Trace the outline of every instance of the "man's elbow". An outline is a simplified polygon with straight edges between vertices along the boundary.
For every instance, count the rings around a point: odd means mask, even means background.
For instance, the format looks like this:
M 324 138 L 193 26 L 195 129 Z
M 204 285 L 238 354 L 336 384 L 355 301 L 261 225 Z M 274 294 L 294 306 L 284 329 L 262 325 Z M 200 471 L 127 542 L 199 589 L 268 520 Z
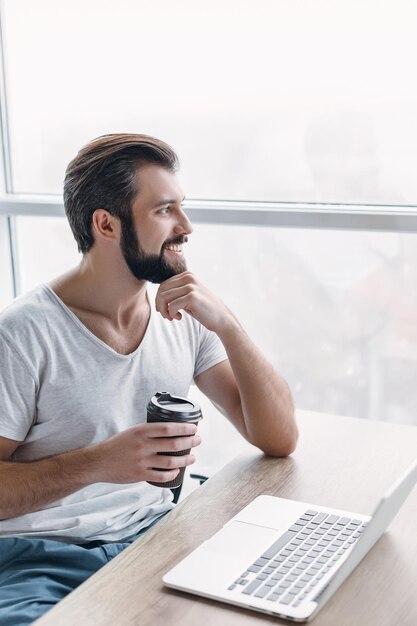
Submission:
M 264 445 L 258 446 L 266 455 L 276 457 L 286 457 L 292 454 L 295 450 L 297 446 L 299 435 L 298 429 L 295 422 L 290 432 L 286 433 L 285 436 L 277 436 L 276 438 L 272 438 Z
M 295 408 L 293 399 L 289 388 L 287 384 L 287 389 L 288 393 L 287 398 L 287 402 L 284 413 L 285 417 L 281 422 L 281 432 L 276 435 L 276 437 L 271 437 L 264 448 L 261 448 L 264 453 L 269 456 L 280 457 L 286 457 L 290 455 L 295 451 L 298 442 L 299 434 L 295 416 Z
M 296 430 L 296 431 L 288 440 L 285 445 L 276 456 L 281 456 L 285 457 L 291 455 L 295 450 L 297 446 L 299 434 L 298 436 L 298 430 Z

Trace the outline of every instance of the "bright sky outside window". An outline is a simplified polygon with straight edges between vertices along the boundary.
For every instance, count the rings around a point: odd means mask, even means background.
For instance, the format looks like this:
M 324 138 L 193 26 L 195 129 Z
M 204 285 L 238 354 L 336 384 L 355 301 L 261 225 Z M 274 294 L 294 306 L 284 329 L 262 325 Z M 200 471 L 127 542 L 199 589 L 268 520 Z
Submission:
M 417 45 L 415 34 L 417 10 L 416 1 L 288 0 L 215 0 L 206 6 L 189 0 L 146 2 L 136 1 L 70 0 L 5 0 L 6 53 L 14 183 L 17 192 L 60 192 L 65 166 L 82 144 L 99 134 L 122 131 L 144 132 L 160 136 L 177 148 L 181 158 L 188 198 L 257 199 L 394 204 L 417 203 L 417 179 L 413 173 L 417 155 L 417 83 L 413 79 Z

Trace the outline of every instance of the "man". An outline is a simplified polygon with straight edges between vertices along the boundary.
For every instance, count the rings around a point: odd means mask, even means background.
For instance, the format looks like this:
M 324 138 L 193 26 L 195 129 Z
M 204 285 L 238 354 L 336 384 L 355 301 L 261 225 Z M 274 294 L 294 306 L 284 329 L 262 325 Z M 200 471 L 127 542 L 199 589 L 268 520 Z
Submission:
M 100 137 L 84 147 L 66 169 L 63 205 L 83 259 L 78 267 L 17 300 L 0 315 L 0 612 L 3 626 L 30 623 L 141 534 L 173 507 L 171 491 L 147 483 L 173 480 L 182 467 L 194 463 L 194 455 L 164 456 L 157 453 L 192 448 L 201 443 L 194 424 L 146 424 L 146 403 L 158 391 L 167 390 L 175 395 L 186 396 L 192 379 L 247 440 L 271 456 L 290 455 L 298 438 L 289 388 L 247 336 L 232 313 L 186 267 L 182 250 L 193 229 L 182 207 L 184 197 L 177 177 L 178 159 L 170 147 L 161 141 L 144 135 L 123 134 Z M 148 295 L 147 281 L 160 284 L 154 303 Z

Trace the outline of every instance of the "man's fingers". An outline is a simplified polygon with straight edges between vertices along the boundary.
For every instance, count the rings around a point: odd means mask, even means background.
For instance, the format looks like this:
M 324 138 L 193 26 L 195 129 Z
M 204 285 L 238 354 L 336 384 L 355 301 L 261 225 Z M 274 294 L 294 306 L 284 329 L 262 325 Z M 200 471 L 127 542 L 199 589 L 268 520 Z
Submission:
M 177 469 L 170 471 L 159 471 L 158 469 L 150 468 L 147 473 L 146 480 L 149 481 L 161 483 L 171 481 L 175 479 L 178 475 L 181 470 Z
M 164 291 L 159 292 L 159 300 L 165 300 L 170 301 L 187 294 L 191 292 L 195 289 L 195 285 L 189 284 L 178 286 L 170 288 Z
M 152 441 L 152 445 L 155 450 L 159 452 L 179 452 L 193 448 L 201 444 L 201 436 L 195 435 L 191 437 L 162 438 L 154 438 Z
M 167 308 L 169 314 L 172 318 L 176 318 L 176 317 L 181 309 L 186 310 L 191 314 L 191 307 L 192 305 L 191 300 L 192 296 L 188 295 L 177 299 L 169 303 Z
M 186 467 L 193 464 L 196 459 L 194 455 L 173 456 L 163 455 L 154 455 L 149 458 L 149 467 L 152 469 L 159 469 L 174 470 L 178 468 Z
M 195 286 L 187 284 L 180 287 L 172 288 L 162 293 L 158 293 L 156 300 L 156 309 L 164 318 L 172 319 L 181 307 L 175 307 L 175 311 L 173 315 L 172 310 L 172 305 L 176 304 L 181 299 L 183 300 L 188 297 L 195 291 Z
M 142 424 L 134 428 L 143 433 L 150 438 L 182 437 L 193 436 L 196 432 L 198 427 L 194 424 L 188 424 L 176 422 L 156 422 L 154 423 L 150 423 Z
M 190 271 L 186 271 L 176 275 L 167 280 L 162 282 L 159 287 L 158 292 L 162 293 L 170 289 L 186 284 L 196 284 L 197 280 L 194 274 Z

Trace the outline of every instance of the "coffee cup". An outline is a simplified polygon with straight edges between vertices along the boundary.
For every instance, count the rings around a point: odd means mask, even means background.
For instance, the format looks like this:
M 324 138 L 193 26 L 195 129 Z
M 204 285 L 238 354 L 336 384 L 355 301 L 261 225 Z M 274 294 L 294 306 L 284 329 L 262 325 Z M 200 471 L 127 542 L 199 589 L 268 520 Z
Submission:
M 148 403 L 147 408 L 147 423 L 173 422 L 193 424 L 197 424 L 202 418 L 202 413 L 199 405 L 190 399 L 171 395 L 169 392 L 163 391 L 155 394 Z M 174 488 L 178 487 L 182 484 L 186 467 L 182 467 L 175 479 L 165 482 L 158 482 L 146 481 L 150 484 L 159 487 Z M 158 452 L 158 454 L 168 456 L 182 456 L 187 455 L 191 452 L 191 448 L 186 450 L 167 452 Z M 153 468 L 159 471 L 171 471 L 164 468 Z

